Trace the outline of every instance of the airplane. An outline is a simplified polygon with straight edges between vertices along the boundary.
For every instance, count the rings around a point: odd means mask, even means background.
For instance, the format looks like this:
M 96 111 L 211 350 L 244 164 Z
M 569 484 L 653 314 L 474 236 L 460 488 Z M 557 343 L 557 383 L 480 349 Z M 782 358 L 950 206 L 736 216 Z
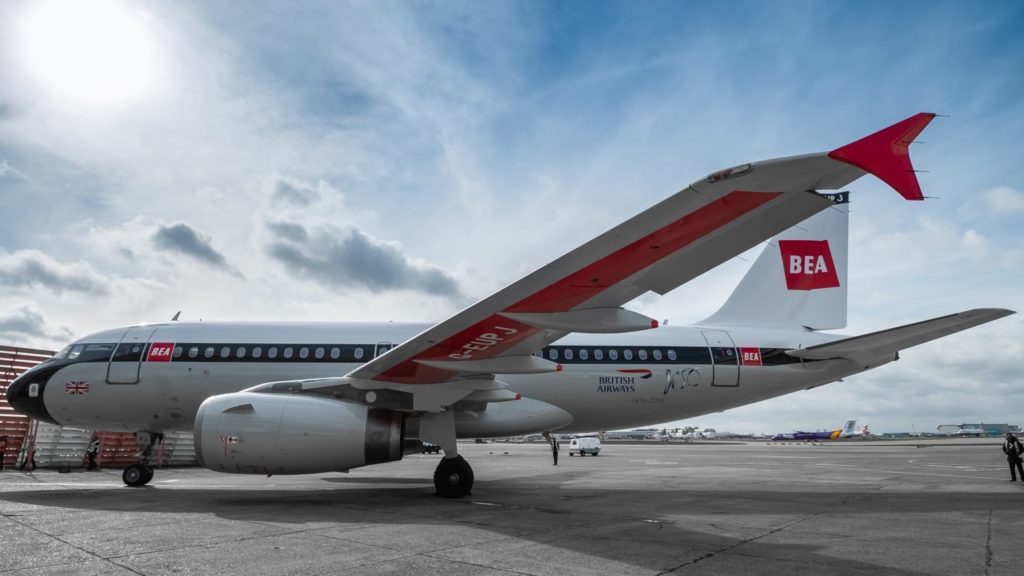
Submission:
M 870 435 L 867 425 L 860 429 L 856 429 L 856 420 L 848 420 L 842 428 L 829 431 L 811 432 L 798 431 L 787 433 L 780 433 L 773 436 L 770 440 L 777 441 L 807 441 L 830 440 Z
M 962 437 L 972 436 L 977 437 L 986 436 L 987 432 L 983 428 L 977 427 L 960 427 L 956 433 L 957 436 Z
M 135 432 L 141 448 L 139 462 L 124 469 L 123 480 L 129 486 L 143 486 L 154 477 L 149 458 L 167 430 L 193 430 L 198 461 L 208 469 L 229 473 L 298 474 L 338 471 L 398 460 L 427 441 L 445 452 L 432 477 L 438 496 L 461 497 L 471 493 L 475 474 L 459 452 L 456 439 L 620 429 L 691 418 L 829 383 L 897 360 L 901 350 L 1012 314 L 1006 309 L 975 309 L 850 338 L 822 331 L 846 326 L 849 184 L 870 172 L 910 201 L 924 199 L 909 156 L 909 145 L 936 115 L 920 113 L 832 151 L 743 164 L 710 175 L 437 324 L 310 322 L 166 322 L 117 328 L 82 337 L 11 383 L 6 396 L 14 409 L 42 421 L 84 429 Z M 623 306 L 648 291 L 663 294 L 773 237 L 727 301 L 713 316 L 691 327 L 669 327 Z

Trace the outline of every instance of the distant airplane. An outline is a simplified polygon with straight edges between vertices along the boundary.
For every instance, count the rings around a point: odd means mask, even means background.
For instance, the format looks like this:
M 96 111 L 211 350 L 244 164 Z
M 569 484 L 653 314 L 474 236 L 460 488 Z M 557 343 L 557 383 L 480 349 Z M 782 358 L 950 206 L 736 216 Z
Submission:
M 957 430 L 956 435 L 961 437 L 972 436 L 977 437 L 986 436 L 987 432 L 983 428 L 969 427 L 961 427 Z
M 440 446 L 445 452 L 433 475 L 437 493 L 452 498 L 469 494 L 475 480 L 471 466 L 460 456 L 456 439 L 620 429 L 691 418 L 833 382 L 899 359 L 899 351 L 1012 314 L 1004 309 L 976 309 L 854 337 L 821 332 L 846 326 L 847 300 L 848 184 L 871 172 L 909 200 L 923 200 L 907 148 L 935 115 L 923 112 L 833 151 L 744 164 L 708 175 L 652 207 L 437 324 L 164 322 L 112 329 L 81 338 L 13 382 L 6 393 L 14 409 L 42 421 L 91 430 L 135 431 L 143 449 L 140 462 L 124 469 L 124 483 L 141 487 L 154 477 L 150 459 L 167 430 L 192 429 L 199 463 L 214 471 L 272 475 L 338 471 L 398 460 L 424 442 Z M 651 291 L 664 294 L 774 236 L 727 301 L 713 316 L 692 327 L 668 327 L 622 306 Z M 465 237 L 452 249 L 467 250 L 487 237 Z M 520 226 L 524 235 L 536 223 L 500 221 L 495 227 Z M 537 217 L 573 208 L 562 204 L 538 210 Z M 439 230 L 458 232 L 457 220 L 436 223 Z
M 847 420 L 843 428 L 828 431 L 814 432 L 808 432 L 798 431 L 794 432 L 777 434 L 771 438 L 775 441 L 802 441 L 831 440 L 870 435 L 867 425 L 860 429 L 856 429 L 856 420 Z

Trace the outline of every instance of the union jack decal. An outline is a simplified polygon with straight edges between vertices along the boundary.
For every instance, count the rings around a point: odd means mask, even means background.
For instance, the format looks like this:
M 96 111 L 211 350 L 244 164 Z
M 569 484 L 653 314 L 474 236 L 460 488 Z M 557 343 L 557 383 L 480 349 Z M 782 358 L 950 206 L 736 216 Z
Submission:
M 72 395 L 83 395 L 89 393 L 89 383 L 82 381 L 70 381 L 65 384 L 65 393 Z

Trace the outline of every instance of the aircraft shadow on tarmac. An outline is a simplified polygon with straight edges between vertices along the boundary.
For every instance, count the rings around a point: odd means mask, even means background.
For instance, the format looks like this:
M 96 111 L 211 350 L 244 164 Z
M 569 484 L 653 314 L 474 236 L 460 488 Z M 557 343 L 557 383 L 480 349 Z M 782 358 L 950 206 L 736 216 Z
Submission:
M 883 573 L 893 575 L 931 574 L 931 569 L 908 571 L 886 564 L 886 557 L 861 556 L 860 560 L 837 557 L 811 541 L 862 539 L 857 547 L 871 551 L 875 541 L 861 537 L 850 526 L 840 529 L 808 521 L 838 515 L 846 520 L 870 514 L 963 513 L 982 519 L 994 506 L 992 494 L 885 492 L 867 490 L 798 492 L 705 490 L 689 491 L 683 487 L 645 490 L 589 487 L 566 494 L 556 484 L 510 479 L 477 481 L 474 495 L 458 501 L 435 497 L 429 479 L 380 477 L 329 477 L 324 480 L 344 487 L 321 489 L 302 487 L 267 489 L 198 488 L 155 485 L 141 489 L 73 488 L 0 493 L 0 502 L 117 514 L 150 513 L 209 514 L 226 520 L 294 525 L 325 523 L 341 528 L 440 525 L 438 531 L 460 526 L 554 547 L 573 555 L 580 554 L 663 572 L 688 567 L 700 573 L 700 562 L 749 562 L 757 557 L 779 569 L 837 574 Z M 920 554 L 940 550 L 950 537 L 944 526 L 911 535 Z M 713 533 L 688 528 L 671 520 L 672 515 L 683 516 L 686 524 L 713 527 Z M 801 533 L 808 535 L 808 542 L 791 543 Z M 39 510 L 27 509 L 16 513 L 28 517 Z M 499 556 L 492 567 L 502 568 Z M 378 481 L 385 485 L 361 487 Z

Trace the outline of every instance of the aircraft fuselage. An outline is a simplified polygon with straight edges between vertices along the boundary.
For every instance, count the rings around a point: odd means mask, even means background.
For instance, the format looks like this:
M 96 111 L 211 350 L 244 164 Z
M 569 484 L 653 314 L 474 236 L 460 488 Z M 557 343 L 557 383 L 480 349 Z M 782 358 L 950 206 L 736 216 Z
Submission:
M 266 382 L 340 376 L 425 329 L 428 325 L 379 323 L 174 323 L 135 326 L 98 333 L 74 342 L 54 359 L 24 374 L 10 387 L 9 398 L 16 408 L 43 420 L 83 429 L 158 432 L 192 428 L 198 406 L 209 396 L 239 391 Z M 567 412 L 573 420 L 560 431 L 577 432 L 626 428 L 698 416 L 827 383 L 868 368 L 848 360 L 799 361 L 783 351 L 827 342 L 838 337 L 825 334 L 764 329 L 708 327 L 664 327 L 639 333 L 606 335 L 572 334 L 537 353 L 564 366 L 558 373 L 495 376 L 524 398 L 549 404 Z M 460 426 L 460 435 L 481 436 L 523 433 L 519 430 Z M 489 403 L 488 411 L 511 410 L 518 402 Z M 871 368 L 892 360 L 891 356 L 871 362 Z

